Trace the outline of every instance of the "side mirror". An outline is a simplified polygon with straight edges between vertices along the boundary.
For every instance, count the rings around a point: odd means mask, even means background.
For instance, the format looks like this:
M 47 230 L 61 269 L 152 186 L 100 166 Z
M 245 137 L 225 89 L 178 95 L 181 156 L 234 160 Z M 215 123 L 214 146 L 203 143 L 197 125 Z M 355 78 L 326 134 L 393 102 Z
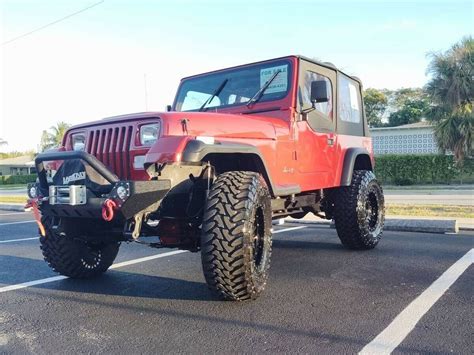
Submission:
M 165 107 L 166 112 L 171 112 L 172 108 L 172 106 L 170 105 L 166 105 L 166 109 Z
M 314 106 L 315 103 L 327 102 L 330 101 L 327 92 L 327 84 L 325 80 L 318 80 L 316 81 L 312 81 L 311 84 L 311 95 L 310 99 Z

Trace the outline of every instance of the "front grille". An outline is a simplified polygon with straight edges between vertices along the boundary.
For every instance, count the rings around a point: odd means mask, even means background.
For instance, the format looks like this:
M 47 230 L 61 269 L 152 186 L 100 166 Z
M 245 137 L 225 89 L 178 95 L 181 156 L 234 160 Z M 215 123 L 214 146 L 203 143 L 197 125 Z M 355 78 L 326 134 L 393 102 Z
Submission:
M 133 130 L 133 126 L 129 125 L 116 127 L 113 128 L 91 129 L 88 133 L 86 151 L 93 155 L 116 174 L 122 180 L 130 179 L 131 164 L 130 159 L 130 149 Z

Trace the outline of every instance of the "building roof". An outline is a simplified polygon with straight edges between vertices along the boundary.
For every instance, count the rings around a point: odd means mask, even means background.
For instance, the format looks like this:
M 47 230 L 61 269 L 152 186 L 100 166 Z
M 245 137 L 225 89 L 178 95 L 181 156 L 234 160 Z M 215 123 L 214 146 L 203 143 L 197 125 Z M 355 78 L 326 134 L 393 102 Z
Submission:
M 423 121 L 422 121 L 414 123 L 397 126 L 389 127 L 376 127 L 370 128 L 371 131 L 388 130 L 418 129 L 419 128 L 431 128 L 435 126 L 430 123 L 431 122 Z
M 0 159 L 0 166 L 8 166 L 27 167 L 34 166 L 34 162 L 31 156 L 32 155 L 22 155 L 24 156 L 13 157 L 15 158 Z

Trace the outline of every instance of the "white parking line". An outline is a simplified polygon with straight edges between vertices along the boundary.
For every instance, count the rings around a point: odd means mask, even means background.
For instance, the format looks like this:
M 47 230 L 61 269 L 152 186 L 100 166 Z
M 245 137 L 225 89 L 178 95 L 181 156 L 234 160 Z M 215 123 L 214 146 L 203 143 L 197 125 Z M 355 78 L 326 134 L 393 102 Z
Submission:
M 34 237 L 32 238 L 26 238 L 16 239 L 6 240 L 0 241 L 0 245 L 2 243 L 9 243 L 18 242 L 34 240 L 38 240 L 40 238 L 38 237 Z
M 26 212 L 15 212 L 13 213 L 0 213 L 0 216 L 4 216 L 15 215 L 23 214 Z
M 114 269 L 126 266 L 135 264 L 152 260 L 163 257 L 170 256 L 187 252 L 189 252 L 185 250 L 179 250 L 175 251 L 172 251 L 159 254 L 140 258 L 113 264 L 110 268 L 110 269 Z
M 406 337 L 414 328 L 419 321 L 449 288 L 474 261 L 474 249 L 472 249 L 457 261 L 434 282 L 420 295 L 413 301 L 374 339 L 358 353 L 362 355 L 373 354 L 390 354 Z
M 37 285 L 48 283 L 65 279 L 69 278 L 65 276 L 53 276 L 55 277 L 51 277 L 43 279 L 32 281 L 14 285 L 7 286 L 0 288 L 0 293 L 2 293 L 21 289 Z
M 51 277 L 32 281 L 3 287 L 0 288 L 0 293 L 2 293 L 21 289 L 33 286 L 38 285 L 49 283 L 69 278 L 65 276 L 55 276 Z M 156 259 L 174 255 L 184 253 L 188 251 L 182 250 L 177 250 L 154 255 L 113 264 L 109 269 L 114 269 L 126 266 L 144 262 Z M 294 227 L 278 230 L 273 233 L 278 233 L 305 228 L 307 226 L 301 226 L 299 227 Z
M 297 227 L 292 227 L 284 229 L 273 231 L 273 235 L 274 234 L 290 231 L 302 229 L 307 227 L 305 226 L 299 226 Z
M 11 225 L 18 224 L 33 223 L 37 222 L 35 220 L 32 220 L 28 221 L 20 221 L 14 222 L 0 223 L 0 226 Z
M 2 293 L 21 289 L 33 286 L 49 283 L 69 278 L 65 276 L 55 276 L 51 277 L 32 281 L 14 285 L 5 286 L 0 288 L 0 293 Z M 178 251 L 173 251 L 159 254 L 118 263 L 112 265 L 109 269 L 114 269 L 143 262 L 174 255 L 187 252 L 183 250 L 176 250 Z

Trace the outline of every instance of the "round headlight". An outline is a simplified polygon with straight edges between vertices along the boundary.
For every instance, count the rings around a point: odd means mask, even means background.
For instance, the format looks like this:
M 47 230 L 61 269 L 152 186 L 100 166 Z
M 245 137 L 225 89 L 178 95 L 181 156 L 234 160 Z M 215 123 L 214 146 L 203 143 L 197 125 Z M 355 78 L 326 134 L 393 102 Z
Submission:
M 35 186 L 31 186 L 28 192 L 29 197 L 32 198 L 36 198 L 37 196 L 37 190 Z

